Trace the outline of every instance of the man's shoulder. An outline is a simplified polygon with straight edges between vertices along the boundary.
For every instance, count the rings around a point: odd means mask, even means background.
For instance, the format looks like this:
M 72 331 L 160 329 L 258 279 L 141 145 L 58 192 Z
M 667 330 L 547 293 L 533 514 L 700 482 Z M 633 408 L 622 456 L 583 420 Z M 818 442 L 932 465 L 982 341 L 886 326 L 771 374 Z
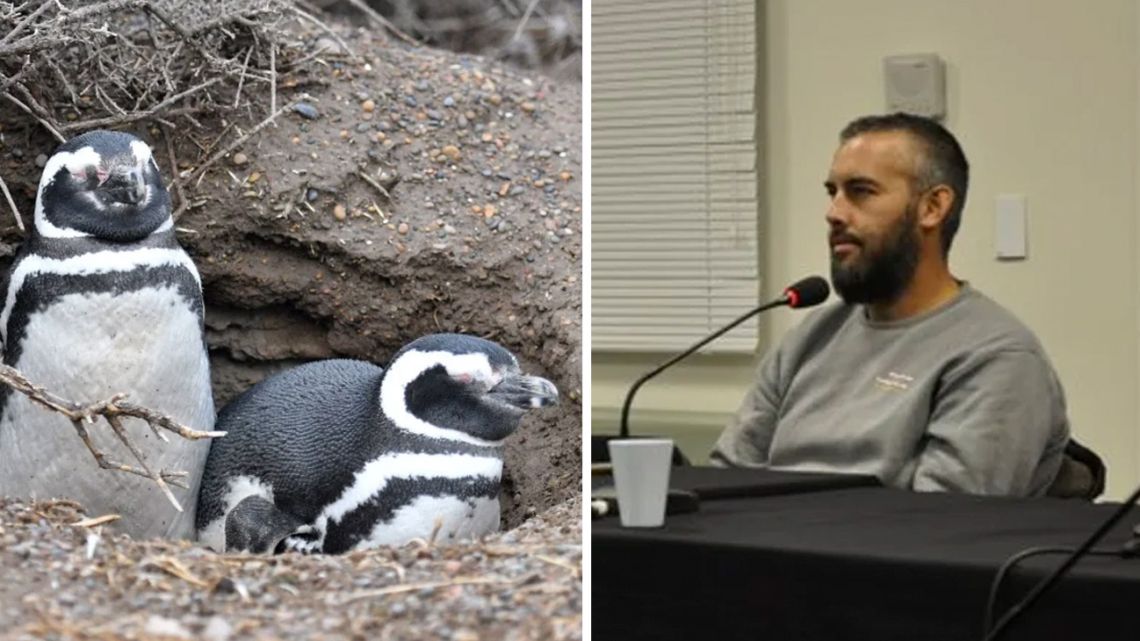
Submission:
M 986 344 L 995 349 L 1022 350 L 1039 352 L 1043 350 L 1040 342 L 1033 330 L 1012 311 L 978 289 L 967 285 L 962 292 L 962 299 L 954 314 L 956 323 L 963 326 L 976 341 Z

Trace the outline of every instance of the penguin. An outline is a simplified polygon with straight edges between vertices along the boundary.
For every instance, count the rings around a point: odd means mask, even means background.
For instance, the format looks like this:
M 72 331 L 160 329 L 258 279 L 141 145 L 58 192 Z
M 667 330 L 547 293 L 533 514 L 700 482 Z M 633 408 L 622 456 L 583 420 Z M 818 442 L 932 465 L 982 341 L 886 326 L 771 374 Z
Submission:
M 0 316 L 3 361 L 58 396 L 77 402 L 93 402 L 126 392 L 128 401 L 156 410 L 195 430 L 211 430 L 215 418 L 204 330 L 204 310 L 200 274 L 175 237 L 170 199 L 148 145 L 130 134 L 96 129 L 63 143 L 47 161 L 39 184 L 33 226 L 9 269 Z M 68 420 L 5 388 L 0 391 L 0 495 L 77 500 L 91 514 L 119 513 L 115 529 L 137 538 L 193 539 L 198 486 L 210 443 L 159 437 L 140 419 L 124 418 L 124 427 L 152 470 L 184 471 L 183 487 L 170 487 L 183 509 L 179 513 L 151 479 L 101 469 Z M 93 444 L 112 459 L 137 466 L 105 422 L 89 427 Z
M 462 334 L 434 334 L 411 341 L 395 354 L 387 369 L 362 361 L 339 359 L 314 362 L 271 376 L 246 391 L 220 411 L 216 428 L 228 434 L 212 444 L 204 475 L 197 514 L 198 540 L 216 551 L 333 553 L 403 544 L 418 537 L 446 542 L 475 538 L 500 529 L 499 489 L 502 470 L 501 445 L 516 429 L 525 411 L 558 403 L 558 391 L 548 379 L 522 374 L 515 356 L 495 342 Z

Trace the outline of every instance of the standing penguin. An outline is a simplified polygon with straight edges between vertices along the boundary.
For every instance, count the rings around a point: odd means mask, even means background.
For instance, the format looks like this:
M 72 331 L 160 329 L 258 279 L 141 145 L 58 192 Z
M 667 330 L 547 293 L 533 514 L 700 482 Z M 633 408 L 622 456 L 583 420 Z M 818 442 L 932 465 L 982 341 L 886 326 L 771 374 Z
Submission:
M 199 273 L 174 236 L 170 199 L 148 145 L 127 133 L 91 131 L 62 144 L 44 166 L 35 206 L 34 227 L 9 270 L 0 321 L 4 361 L 60 396 L 79 401 L 95 401 L 126 391 L 132 402 L 162 412 L 195 429 L 210 430 L 215 418 L 204 337 L 204 310 Z M 149 479 L 100 469 L 68 420 L 4 388 L 0 393 L 0 495 L 76 499 L 92 514 L 116 513 L 122 516 L 117 528 L 137 538 L 192 538 L 197 491 L 210 442 L 175 439 L 163 443 L 142 420 L 124 419 L 125 428 L 152 469 L 187 471 L 186 489 L 171 487 L 184 509 L 180 514 Z M 122 451 L 111 430 L 91 429 L 93 441 L 103 452 Z
M 500 444 L 515 430 L 524 411 L 557 403 L 558 391 L 547 379 L 521 374 L 516 357 L 496 343 L 470 336 L 440 333 L 417 339 L 397 352 L 386 371 L 361 361 L 333 360 L 315 362 L 272 376 L 244 393 L 221 411 L 216 427 L 228 435 L 212 444 L 200 495 L 197 519 L 199 540 L 218 551 L 277 552 L 287 550 L 334 553 L 383 545 L 397 545 L 434 534 L 444 541 L 476 537 L 499 529 L 499 490 L 502 467 Z

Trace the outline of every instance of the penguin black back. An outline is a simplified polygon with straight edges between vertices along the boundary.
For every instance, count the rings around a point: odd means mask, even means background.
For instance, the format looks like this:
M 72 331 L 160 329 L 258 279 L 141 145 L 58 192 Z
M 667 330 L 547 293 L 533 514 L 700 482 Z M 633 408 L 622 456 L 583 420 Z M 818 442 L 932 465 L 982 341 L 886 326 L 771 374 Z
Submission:
M 199 531 L 221 516 L 225 495 L 230 491 L 232 478 L 273 479 L 272 491 L 280 507 L 306 522 L 315 520 L 320 507 L 336 500 L 343 488 L 351 483 L 354 471 L 363 467 L 384 437 L 382 430 L 360 430 L 360 420 L 379 418 L 379 399 L 375 393 L 384 370 L 372 364 L 356 360 L 337 359 L 311 363 L 271 376 L 235 399 L 220 412 L 217 425 L 226 425 L 227 435 L 212 445 L 198 504 L 210 507 L 197 513 L 197 526 Z

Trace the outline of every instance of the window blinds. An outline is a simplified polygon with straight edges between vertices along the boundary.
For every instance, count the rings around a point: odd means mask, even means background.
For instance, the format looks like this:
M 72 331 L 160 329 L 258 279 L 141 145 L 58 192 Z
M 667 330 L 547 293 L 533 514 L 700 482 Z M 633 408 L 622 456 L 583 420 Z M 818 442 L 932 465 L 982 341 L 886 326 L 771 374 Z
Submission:
M 754 306 L 758 301 L 757 82 L 757 33 L 755 0 L 599 0 L 592 4 L 592 344 L 595 351 L 668 351 L 684 348 Z M 754 351 L 758 338 L 754 318 L 708 347 L 725 351 Z

